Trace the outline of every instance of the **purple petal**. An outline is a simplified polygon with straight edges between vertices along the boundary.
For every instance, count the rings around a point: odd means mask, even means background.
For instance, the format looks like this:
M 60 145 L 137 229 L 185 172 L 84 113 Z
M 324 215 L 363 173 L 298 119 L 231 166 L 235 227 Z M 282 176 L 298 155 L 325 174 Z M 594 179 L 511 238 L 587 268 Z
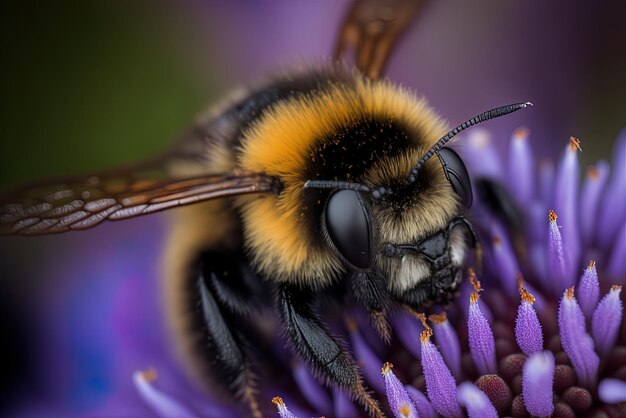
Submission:
M 601 400 L 606 403 L 611 404 L 626 402 L 626 382 L 621 380 L 615 379 L 603 379 L 599 384 L 598 389 L 598 393 Z
M 532 153 L 528 142 L 529 130 L 522 128 L 515 130 L 510 142 L 508 161 L 508 169 L 509 189 L 515 191 L 515 197 L 519 203 L 524 203 L 532 201 L 534 197 L 534 163 Z
M 534 243 L 536 244 L 531 244 L 529 251 L 529 257 L 531 262 L 532 270 L 536 277 L 549 277 L 547 256 L 545 248 L 545 244 Z M 542 288 L 547 294 L 553 293 L 552 288 L 554 284 L 549 284 L 544 282 Z
M 539 176 L 540 198 L 541 202 L 552 202 L 553 196 L 554 183 L 555 171 L 554 163 L 550 160 L 545 160 L 540 162 L 539 167 Z
M 614 285 L 610 290 L 608 294 L 602 299 L 593 313 L 592 322 L 592 335 L 597 348 L 598 353 L 603 356 L 606 356 L 617 340 L 618 333 L 622 318 L 623 307 L 620 298 L 621 286 Z
M 560 294 L 563 289 L 573 286 L 573 275 L 570 275 L 567 266 L 565 250 L 563 245 L 563 241 L 557 221 L 557 214 L 552 210 L 549 211 L 549 245 L 548 252 L 550 271 L 554 279 L 553 288 L 553 292 Z
M 435 411 L 427 397 L 421 391 L 410 385 L 406 385 L 406 389 L 416 408 L 420 418 L 437 418 L 438 416 L 437 412 Z
M 599 209 L 598 228 L 599 229 L 597 237 L 599 242 L 603 248 L 609 248 L 613 242 L 618 231 L 616 230 L 615 225 L 621 225 L 626 219 L 626 129 L 623 129 L 618 136 L 618 140 L 613 149 L 613 160 L 611 165 L 613 172 L 603 195 L 603 199 Z
M 468 166 L 472 167 L 472 174 L 474 178 L 483 177 L 489 177 L 497 179 L 503 178 L 503 171 L 501 165 L 501 159 L 498 154 L 492 143 L 489 132 L 480 128 L 476 128 L 468 133 L 466 143 L 468 146 L 464 148 L 464 152 L 463 156 Z
M 539 311 L 540 312 L 544 310 L 548 304 L 545 298 L 540 291 L 528 283 L 523 283 L 524 287 L 534 298 L 534 302 L 533 306 L 535 307 L 535 311 Z
M 300 398 L 300 394 L 295 391 L 292 394 L 287 393 L 280 397 L 285 405 L 288 405 L 288 410 L 293 416 L 300 417 L 311 417 L 315 415 L 311 410 L 309 406 L 301 402 Z M 264 394 L 273 393 L 280 393 L 281 390 L 285 391 L 285 387 L 279 388 L 273 385 L 273 383 L 268 383 L 267 385 L 263 385 L 262 390 Z M 212 413 L 208 413 L 200 414 L 200 416 L 217 417 L 225 417 L 226 415 L 222 413 Z M 264 405 L 267 401 L 265 395 L 260 399 Z M 234 416 L 241 417 L 241 412 Z
M 601 196 L 609 176 L 609 164 L 605 161 L 599 161 L 596 165 L 589 168 L 584 182 L 580 199 L 580 222 L 581 236 L 584 243 L 591 243 L 597 233 L 598 212 L 598 208 Z
M 470 298 L 471 294 L 477 290 L 472 283 L 473 280 L 476 280 L 476 276 L 473 270 L 470 268 L 468 271 L 468 278 L 462 282 L 458 299 L 457 297 L 457 302 L 459 306 L 463 313 L 467 315 L 469 314 Z M 493 322 L 493 314 L 487 305 L 480 298 L 477 302 L 481 311 L 490 324 Z
M 360 414 L 355 405 L 346 394 L 343 390 L 335 388 L 333 389 L 334 409 L 334 416 L 338 418 L 351 418 L 359 416 Z
M 382 363 L 378 358 L 359 333 L 356 325 L 352 320 L 348 324 L 348 328 L 356 360 L 360 363 L 365 379 L 369 385 L 379 393 L 385 393 L 385 386 L 381 379 L 377 371 Z
M 291 413 L 285 404 L 283 400 L 279 397 L 273 397 L 272 402 L 277 406 L 278 412 L 281 418 L 298 418 L 292 413 Z M 171 415 L 174 416 L 176 415 Z
M 565 254 L 566 272 L 570 273 L 574 271 L 574 262 L 579 259 L 581 249 L 580 244 L 578 220 L 578 206 L 579 170 L 578 153 L 580 150 L 580 142 L 575 137 L 570 137 L 570 142 L 567 146 L 563 157 L 558 166 L 555 182 L 554 201 L 555 212 L 561 217 L 560 224 L 564 227 L 561 233 Z M 574 284 L 568 282 L 567 287 Z
M 545 213 L 547 208 L 545 202 L 541 201 L 536 201 L 531 203 L 528 208 L 528 211 L 530 222 L 529 234 L 534 244 L 546 245 L 548 235 L 545 226 Z
M 458 400 L 462 407 L 466 407 L 469 418 L 487 418 L 492 417 L 497 418 L 498 416 L 497 411 L 485 393 L 472 383 L 468 382 L 464 382 L 459 385 L 458 392 Z
M 535 201 L 530 206 L 528 213 L 528 218 L 529 225 L 528 229 L 530 237 L 530 243 L 529 256 L 532 263 L 533 270 L 538 277 L 544 277 L 548 276 L 548 258 L 546 252 L 546 244 L 548 241 L 548 229 L 545 228 L 545 214 L 547 210 L 543 202 L 539 201 Z
M 353 316 L 361 336 L 374 353 L 379 357 L 387 351 L 387 344 L 380 336 L 379 332 L 374 327 L 372 314 L 361 306 L 355 306 L 350 315 Z
M 555 362 L 553 354 L 549 351 L 543 351 L 534 354 L 526 360 L 523 367 L 522 374 L 522 395 L 527 411 L 532 415 L 540 417 L 547 417 L 551 415 L 554 409 L 553 398 L 553 382 L 554 378 Z
M 607 266 L 607 273 L 610 277 L 623 283 L 626 278 L 626 222 L 624 222 L 621 228 L 618 229 L 619 233 L 614 244 Z
M 492 229 L 493 244 L 492 249 L 492 256 L 494 267 L 497 272 L 497 277 L 501 284 L 506 294 L 511 296 L 515 294 L 517 290 L 517 276 L 520 271 L 516 256 L 504 230 L 499 225 L 493 224 Z
M 436 342 L 447 365 L 456 379 L 461 379 L 461 352 L 459 340 L 455 330 L 450 324 L 445 313 L 430 316 L 429 318 L 433 325 L 434 331 L 434 335 Z
M 156 388 L 152 383 L 156 378 L 156 372 L 151 369 L 144 372 L 134 372 L 132 379 L 135 387 L 141 397 L 151 408 L 158 416 L 167 418 L 170 417 L 191 417 L 196 416 L 182 404 L 177 400 Z
M 535 298 L 529 292 L 524 289 L 520 289 L 522 295 L 521 302 L 518 308 L 518 313 L 516 318 L 515 333 L 517 343 L 523 353 L 529 356 L 536 352 L 543 350 L 543 340 L 542 329 L 533 305 Z
M 419 418 L 417 411 L 409 395 L 404 386 L 391 370 L 392 366 L 391 363 L 385 363 L 382 369 L 382 373 L 386 390 L 386 396 L 391 410 L 396 418 Z
M 470 295 L 470 302 L 468 320 L 468 332 L 470 353 L 475 364 L 480 374 L 497 374 L 497 367 L 494 338 L 488 322 L 477 303 L 479 296 L 476 292 Z
M 299 391 L 309 403 L 317 411 L 324 414 L 330 414 L 332 411 L 332 402 L 328 393 L 311 373 L 308 367 L 297 361 L 293 367 L 292 374 L 293 376 Z
M 394 329 L 394 334 L 400 341 L 404 347 L 408 351 L 417 359 L 421 359 L 421 352 L 419 342 L 419 337 L 424 328 L 417 319 L 404 312 L 399 312 L 392 317 L 391 322 Z
M 592 389 L 596 381 L 599 359 L 594 350 L 594 346 L 592 338 L 586 333 L 584 316 L 574 296 L 574 288 L 568 288 L 561 299 L 558 314 L 559 332 L 564 350 L 570 359 L 582 386 Z
M 457 396 L 456 383 L 453 377 L 437 349 L 430 341 L 432 334 L 432 330 L 425 330 L 421 335 L 420 339 L 421 343 L 421 362 L 425 379 L 427 393 L 433 407 L 438 413 L 447 417 L 462 417 L 462 412 L 457 401 Z
M 586 318 L 590 319 L 597 305 L 599 298 L 599 284 L 595 261 L 591 261 L 580 280 L 579 286 L 576 290 L 577 298 L 579 302 L 581 309 L 585 315 Z

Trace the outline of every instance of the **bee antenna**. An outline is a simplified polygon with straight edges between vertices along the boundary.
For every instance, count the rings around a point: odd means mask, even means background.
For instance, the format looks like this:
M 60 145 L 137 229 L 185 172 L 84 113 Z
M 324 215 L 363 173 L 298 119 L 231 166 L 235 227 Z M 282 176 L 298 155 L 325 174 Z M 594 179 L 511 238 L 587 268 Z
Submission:
M 321 189 L 352 190 L 358 192 L 363 192 L 371 194 L 376 200 L 389 192 L 386 188 L 371 188 L 364 184 L 345 181 L 327 180 L 309 180 L 304 184 L 304 188 L 312 189 L 313 188 Z
M 449 140 L 462 131 L 472 126 L 485 121 L 502 116 L 533 105 L 529 102 L 524 102 L 498 107 L 482 113 L 472 118 L 451 130 L 434 144 L 420 159 L 411 171 L 408 179 L 409 183 L 415 183 L 417 176 L 417 174 L 426 161 L 439 151 Z

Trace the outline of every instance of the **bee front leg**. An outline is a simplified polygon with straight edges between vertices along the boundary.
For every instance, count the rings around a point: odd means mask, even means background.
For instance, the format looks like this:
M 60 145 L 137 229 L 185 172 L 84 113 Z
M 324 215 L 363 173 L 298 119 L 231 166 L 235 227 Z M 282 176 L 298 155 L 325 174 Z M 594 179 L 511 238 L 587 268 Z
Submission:
M 249 345 L 238 327 L 242 317 L 256 310 L 255 301 L 255 282 L 243 264 L 229 255 L 216 252 L 204 254 L 196 276 L 195 285 L 197 294 L 196 315 L 201 325 L 202 333 L 200 342 L 205 358 L 212 359 L 211 369 L 215 375 L 234 397 L 243 397 L 249 406 L 252 416 L 258 418 L 263 417 L 257 401 L 249 358 L 244 347 Z
M 384 416 L 377 402 L 369 396 L 364 387 L 358 370 L 352 357 L 342 348 L 343 343 L 340 339 L 331 336 L 317 314 L 310 306 L 313 296 L 311 291 L 304 290 L 291 286 L 283 285 L 279 288 L 278 297 L 278 306 L 280 315 L 285 325 L 289 338 L 298 354 L 306 361 L 319 376 L 349 390 L 356 399 L 367 411 L 371 416 L 378 417 Z
M 387 289 L 387 279 L 383 274 L 374 270 L 365 272 L 357 271 L 353 273 L 351 277 L 352 293 L 356 301 L 366 307 L 369 313 L 373 325 L 381 338 L 388 344 L 391 338 L 391 333 L 389 325 L 386 319 L 386 313 L 389 303 L 390 298 Z

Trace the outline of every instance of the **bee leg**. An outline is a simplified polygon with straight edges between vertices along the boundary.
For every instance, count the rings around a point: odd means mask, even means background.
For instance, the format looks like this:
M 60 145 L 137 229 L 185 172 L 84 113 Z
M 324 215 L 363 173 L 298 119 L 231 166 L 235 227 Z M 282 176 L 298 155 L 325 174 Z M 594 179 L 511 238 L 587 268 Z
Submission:
M 430 301 L 432 297 L 432 293 L 428 285 L 424 284 L 419 284 L 411 289 L 403 293 L 402 297 L 398 298 L 398 302 L 402 304 L 407 306 L 411 310 L 422 310 L 426 307 L 430 305 Z
M 241 332 L 236 332 L 243 316 L 252 312 L 256 309 L 252 296 L 255 285 L 247 273 L 244 265 L 228 255 L 216 252 L 203 254 L 196 280 L 198 316 L 201 323 L 203 356 L 212 360 L 212 370 L 221 383 L 236 397 L 243 397 L 247 403 L 253 416 L 258 418 L 262 416 L 256 397 L 252 373 L 248 356 L 244 347 L 248 344 Z
M 343 343 L 338 339 L 331 336 L 319 317 L 311 308 L 310 303 L 314 295 L 309 291 L 300 289 L 293 286 L 282 285 L 279 289 L 278 299 L 279 313 L 285 325 L 289 337 L 296 351 L 312 368 L 318 375 L 336 384 L 349 390 L 356 399 L 367 411 L 371 415 L 377 417 L 385 417 L 378 404 L 365 390 L 358 370 L 353 359 L 342 347 Z
M 386 319 L 386 311 L 388 306 L 389 296 L 387 290 L 387 281 L 384 275 L 376 271 L 367 272 L 357 271 L 351 276 L 352 293 L 356 301 L 367 308 L 373 325 L 379 335 L 386 343 L 390 342 L 391 333 L 389 325 Z

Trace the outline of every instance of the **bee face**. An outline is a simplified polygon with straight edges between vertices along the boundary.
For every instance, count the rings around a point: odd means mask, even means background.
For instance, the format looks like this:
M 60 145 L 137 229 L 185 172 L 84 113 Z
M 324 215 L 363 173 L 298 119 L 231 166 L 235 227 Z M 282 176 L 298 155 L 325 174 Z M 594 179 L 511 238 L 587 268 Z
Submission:
M 323 218 L 323 225 L 330 244 L 352 269 L 364 271 L 376 270 L 386 277 L 388 290 L 398 300 L 408 303 L 412 300 L 404 295 L 414 293 L 419 288 L 424 295 L 416 306 L 446 300 L 459 284 L 469 242 L 473 239 L 471 228 L 461 215 L 464 209 L 463 202 L 471 202 L 471 188 L 467 171 L 460 157 L 452 150 L 443 148 L 440 161 L 435 160 L 422 172 L 418 181 L 412 184 L 406 184 L 406 178 L 388 180 L 385 190 L 390 190 L 383 198 L 376 199 L 352 190 L 337 191 L 329 195 Z M 452 171 L 449 176 L 454 182 L 446 179 L 445 170 Z M 402 167 L 402 157 L 395 161 L 397 167 Z

